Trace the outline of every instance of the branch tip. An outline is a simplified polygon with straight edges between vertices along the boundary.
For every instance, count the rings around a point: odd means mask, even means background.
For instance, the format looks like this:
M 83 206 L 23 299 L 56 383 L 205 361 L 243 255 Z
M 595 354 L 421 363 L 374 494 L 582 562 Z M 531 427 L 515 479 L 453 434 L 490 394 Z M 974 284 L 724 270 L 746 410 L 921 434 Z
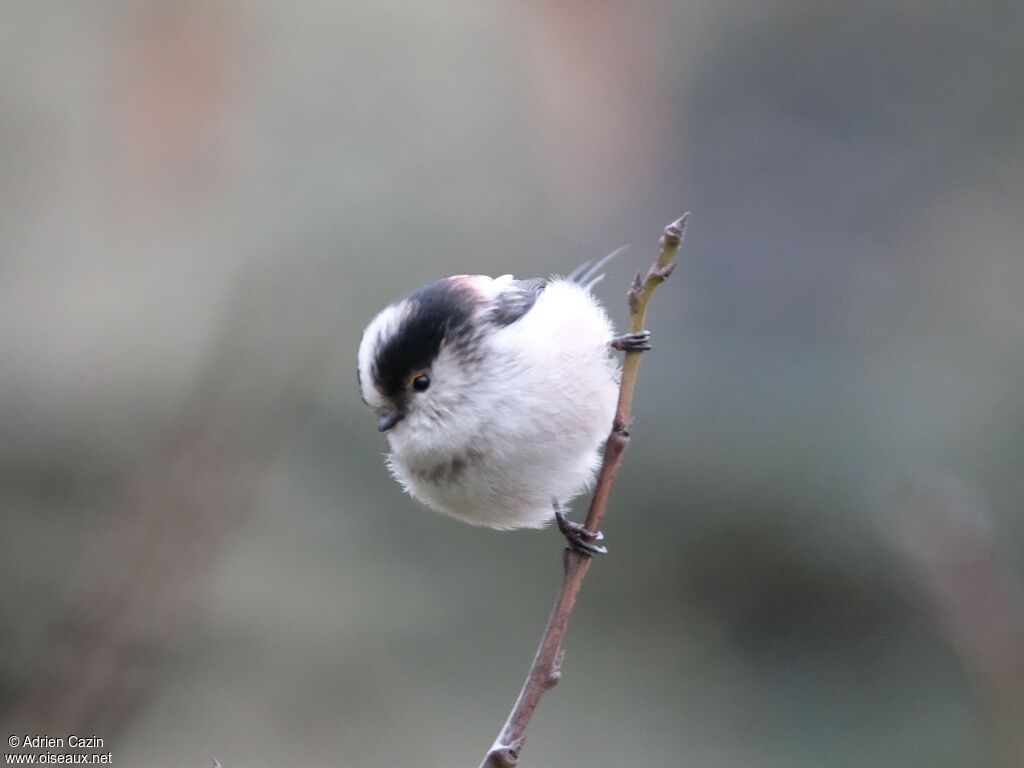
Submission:
M 663 234 L 663 238 L 666 245 L 673 245 L 678 246 L 682 241 L 690 214 L 690 212 L 685 212 L 682 216 L 665 227 Z
M 665 227 L 660 242 L 660 255 L 656 262 L 656 267 L 664 268 L 671 262 L 682 243 L 689 215 L 688 211 L 678 219 Z M 656 273 L 653 268 L 651 274 Z

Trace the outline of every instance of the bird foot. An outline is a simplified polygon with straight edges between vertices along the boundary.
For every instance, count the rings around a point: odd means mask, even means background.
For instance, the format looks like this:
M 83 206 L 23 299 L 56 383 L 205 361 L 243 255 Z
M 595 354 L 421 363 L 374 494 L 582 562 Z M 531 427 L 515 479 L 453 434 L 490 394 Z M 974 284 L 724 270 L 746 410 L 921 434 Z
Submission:
M 603 540 L 604 536 L 600 531 L 595 532 L 588 529 L 583 525 L 572 521 L 567 518 L 560 505 L 557 502 L 553 504 L 558 527 L 571 549 L 581 554 L 589 557 L 595 554 L 607 554 L 607 548 L 594 543 Z
M 628 333 L 615 337 L 611 342 L 611 347 L 617 350 L 627 352 L 637 352 L 648 351 L 652 349 L 650 341 L 651 335 L 650 330 L 643 330 L 638 332 Z

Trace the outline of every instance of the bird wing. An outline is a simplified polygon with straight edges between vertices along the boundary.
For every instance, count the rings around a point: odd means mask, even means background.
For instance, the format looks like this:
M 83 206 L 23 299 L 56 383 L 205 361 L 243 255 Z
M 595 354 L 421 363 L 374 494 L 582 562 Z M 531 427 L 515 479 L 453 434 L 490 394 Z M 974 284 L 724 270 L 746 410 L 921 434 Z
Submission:
M 494 297 L 489 320 L 499 326 L 507 326 L 517 321 L 529 311 L 550 281 L 546 278 L 533 278 L 516 280 L 506 275 L 507 281 L 505 287 Z M 588 261 L 583 263 L 562 279 L 575 283 L 589 290 L 605 276 L 601 271 L 607 263 L 624 251 L 627 246 L 623 246 L 595 262 Z
M 507 326 L 519 320 L 535 303 L 549 281 L 543 277 L 518 280 L 511 280 L 507 283 L 507 287 L 494 297 L 491 312 L 489 316 L 490 321 L 500 326 Z

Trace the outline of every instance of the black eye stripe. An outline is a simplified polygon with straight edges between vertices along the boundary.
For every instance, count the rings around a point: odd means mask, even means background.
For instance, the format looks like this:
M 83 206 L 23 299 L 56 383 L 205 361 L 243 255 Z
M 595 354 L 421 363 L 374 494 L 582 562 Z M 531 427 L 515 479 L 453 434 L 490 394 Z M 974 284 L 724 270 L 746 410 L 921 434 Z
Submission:
M 403 392 L 410 372 L 429 367 L 439 353 L 442 343 L 469 331 L 477 297 L 470 290 L 447 278 L 419 289 L 408 297 L 409 309 L 397 330 L 378 350 L 374 364 L 374 377 L 384 395 L 393 396 Z

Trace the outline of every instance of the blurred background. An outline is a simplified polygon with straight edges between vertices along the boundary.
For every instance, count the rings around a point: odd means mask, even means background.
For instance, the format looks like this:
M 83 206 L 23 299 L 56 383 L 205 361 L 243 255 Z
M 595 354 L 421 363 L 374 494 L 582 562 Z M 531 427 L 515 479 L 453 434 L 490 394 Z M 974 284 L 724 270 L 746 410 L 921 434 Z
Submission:
M 450 273 L 547 275 L 631 243 L 597 291 L 621 324 L 629 278 L 652 261 L 662 227 L 685 210 L 694 211 L 678 271 L 651 304 L 655 351 L 643 360 L 632 443 L 604 525 L 611 553 L 592 568 L 567 637 L 563 683 L 543 700 L 521 761 L 524 766 L 1024 766 L 1024 504 L 1024 6 L 1017 2 L 723 1 L 548 2 L 88 2 L 7 2 L 0 34 L 0 715 L 6 733 L 97 734 L 120 766 L 476 766 L 504 720 L 528 667 L 559 583 L 561 539 L 553 530 L 500 535 L 433 516 L 403 494 L 383 467 L 384 443 L 355 386 L 355 351 L 364 323 L 390 299 Z

